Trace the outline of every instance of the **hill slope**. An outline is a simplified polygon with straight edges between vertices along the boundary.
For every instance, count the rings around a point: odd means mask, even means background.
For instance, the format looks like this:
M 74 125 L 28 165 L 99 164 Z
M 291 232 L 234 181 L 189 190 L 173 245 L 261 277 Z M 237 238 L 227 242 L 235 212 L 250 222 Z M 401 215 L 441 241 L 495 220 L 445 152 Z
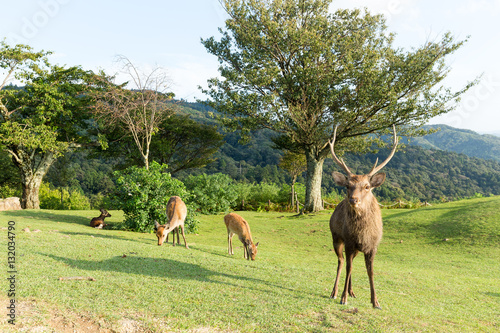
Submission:
M 393 159 L 384 169 L 388 176 L 387 181 L 376 193 L 383 200 L 393 200 L 399 198 L 409 200 L 415 199 L 429 201 L 450 198 L 470 197 L 478 193 L 485 195 L 500 195 L 500 138 L 490 135 L 480 135 L 472 131 L 458 129 L 441 125 L 441 131 L 421 138 L 414 138 L 404 150 L 397 152 Z M 289 176 L 277 166 L 282 155 L 280 151 L 272 148 L 273 144 L 270 139 L 275 134 L 269 130 L 255 131 L 248 145 L 241 145 L 238 141 L 239 137 L 237 133 L 226 134 L 226 142 L 217 154 L 217 161 L 199 170 L 191 171 L 213 173 L 220 172 L 230 175 L 233 179 L 253 182 L 268 182 L 279 183 L 290 182 Z M 381 150 L 378 154 L 348 155 L 346 157 L 349 166 L 357 172 L 367 172 L 377 157 L 382 161 L 387 155 L 387 150 Z M 331 174 L 337 168 L 329 157 L 325 162 L 322 185 L 326 193 L 343 190 L 334 184 Z M 194 117 L 201 119 L 210 111 L 199 104 L 187 104 L 186 111 L 190 107 L 197 108 L 193 112 Z M 304 184 L 304 179 L 299 177 L 298 181 Z M 427 128 L 437 128 L 437 124 Z M 487 160 L 476 157 L 482 155 Z
M 490 159 L 500 162 L 500 137 L 487 134 L 482 135 L 470 130 L 454 128 L 446 125 L 428 125 L 423 128 L 430 129 L 441 129 L 437 132 L 420 138 L 412 138 L 410 144 L 417 145 L 427 148 L 431 148 L 460 153 L 462 153 L 472 157 L 478 157 L 484 159 Z

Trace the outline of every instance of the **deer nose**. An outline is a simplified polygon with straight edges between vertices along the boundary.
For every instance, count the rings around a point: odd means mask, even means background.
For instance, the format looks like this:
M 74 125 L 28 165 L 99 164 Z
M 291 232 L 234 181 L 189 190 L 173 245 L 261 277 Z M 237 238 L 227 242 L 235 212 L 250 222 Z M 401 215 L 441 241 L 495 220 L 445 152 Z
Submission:
M 355 205 L 359 203 L 359 198 L 355 197 L 353 197 L 349 199 L 349 201 L 351 205 Z

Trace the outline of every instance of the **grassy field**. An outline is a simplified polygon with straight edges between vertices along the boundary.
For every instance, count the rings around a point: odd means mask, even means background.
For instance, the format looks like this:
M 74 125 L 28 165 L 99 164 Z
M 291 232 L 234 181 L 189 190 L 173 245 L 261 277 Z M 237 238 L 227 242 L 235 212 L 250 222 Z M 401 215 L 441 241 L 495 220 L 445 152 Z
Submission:
M 1 237 L 0 242 L 3 275 L 7 275 L 8 221 L 15 221 L 16 245 L 16 326 L 7 323 L 9 281 L 2 279 L 0 331 L 5 332 L 174 332 L 178 331 L 197 332 L 498 332 L 500 328 L 500 196 L 442 204 L 416 210 L 384 210 L 384 237 L 375 260 L 375 284 L 382 311 L 371 308 L 368 280 L 361 253 L 354 261 L 353 286 L 357 298 L 348 298 L 348 305 L 340 305 L 338 300 L 329 299 L 335 276 L 336 260 L 332 247 L 328 223 L 331 211 L 299 217 L 286 213 L 240 212 L 251 224 L 254 241 L 260 243 L 256 261 L 243 260 L 243 249 L 237 239 L 234 257 L 227 254 L 227 237 L 222 215 L 200 217 L 199 235 L 187 234 L 189 249 L 169 245 L 157 246 L 155 235 L 111 230 L 95 230 L 88 226 L 89 219 L 98 215 L 97 211 L 57 211 L 39 210 L 0 212 Z M 118 223 L 124 219 L 120 211 L 112 211 L 108 221 Z M 96 280 L 59 280 L 59 277 L 91 277 Z M 31 232 L 21 231 L 28 227 Z

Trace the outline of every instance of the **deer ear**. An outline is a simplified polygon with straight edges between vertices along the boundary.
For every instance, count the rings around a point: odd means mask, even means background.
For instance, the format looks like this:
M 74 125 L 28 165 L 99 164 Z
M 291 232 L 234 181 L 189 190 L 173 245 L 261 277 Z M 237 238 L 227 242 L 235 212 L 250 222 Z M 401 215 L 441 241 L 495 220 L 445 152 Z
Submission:
M 341 173 L 334 171 L 332 174 L 334 180 L 337 185 L 345 187 L 347 185 L 348 181 L 346 176 Z
M 255 247 L 258 247 L 259 243 L 258 241 L 255 245 Z
M 373 175 L 370 179 L 370 186 L 374 188 L 379 186 L 383 184 L 385 180 L 386 176 L 386 174 L 384 173 L 380 173 Z
M 155 230 L 157 230 L 160 226 L 160 225 L 155 219 Z

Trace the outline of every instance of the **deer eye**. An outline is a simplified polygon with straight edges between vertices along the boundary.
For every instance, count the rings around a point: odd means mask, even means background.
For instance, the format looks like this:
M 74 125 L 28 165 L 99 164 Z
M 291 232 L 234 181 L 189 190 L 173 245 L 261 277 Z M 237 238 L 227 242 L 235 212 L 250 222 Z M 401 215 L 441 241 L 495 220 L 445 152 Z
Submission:
M 367 184 L 366 186 L 365 184 L 365 190 L 369 190 L 370 188 L 371 187 Z

